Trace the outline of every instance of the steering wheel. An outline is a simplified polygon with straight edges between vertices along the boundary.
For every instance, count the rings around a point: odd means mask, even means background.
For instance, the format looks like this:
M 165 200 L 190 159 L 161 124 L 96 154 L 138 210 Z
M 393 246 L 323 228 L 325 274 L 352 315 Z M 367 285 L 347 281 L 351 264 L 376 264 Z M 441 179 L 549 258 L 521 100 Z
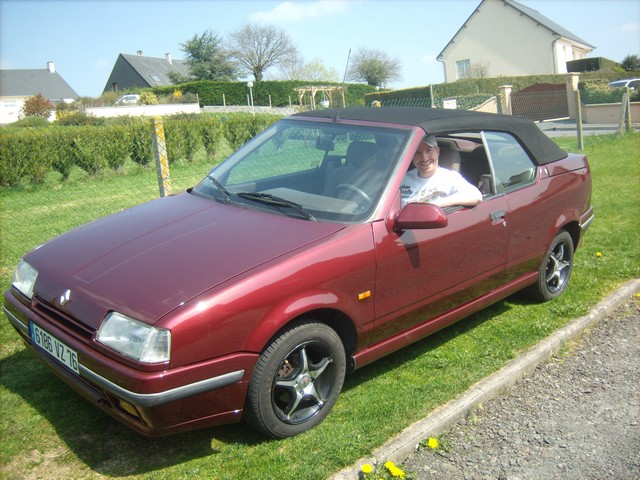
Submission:
M 337 186 L 335 190 L 336 190 L 336 195 L 339 191 L 344 190 L 350 193 L 354 193 L 363 200 L 369 203 L 373 202 L 372 201 L 368 194 L 358 187 L 352 184 L 343 183 Z

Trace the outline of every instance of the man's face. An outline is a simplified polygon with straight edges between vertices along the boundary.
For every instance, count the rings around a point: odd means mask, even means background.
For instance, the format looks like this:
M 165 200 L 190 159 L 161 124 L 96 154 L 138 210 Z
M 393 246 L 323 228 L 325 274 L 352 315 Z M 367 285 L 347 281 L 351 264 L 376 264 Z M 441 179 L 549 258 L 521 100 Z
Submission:
M 425 178 L 431 177 L 435 172 L 438 166 L 439 152 L 439 148 L 430 146 L 423 142 L 421 142 L 416 151 L 413 158 L 413 162 L 418 170 L 420 177 Z

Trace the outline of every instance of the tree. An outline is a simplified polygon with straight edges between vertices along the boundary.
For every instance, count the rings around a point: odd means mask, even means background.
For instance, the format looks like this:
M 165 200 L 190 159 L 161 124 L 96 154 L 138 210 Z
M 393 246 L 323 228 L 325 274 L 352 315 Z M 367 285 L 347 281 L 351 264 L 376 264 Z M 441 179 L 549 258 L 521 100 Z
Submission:
M 337 83 L 339 80 L 339 73 L 333 68 L 327 67 L 319 60 L 314 60 L 310 62 L 305 62 L 301 56 L 296 55 L 281 64 L 280 69 L 283 78 L 287 80 L 301 80 L 317 82 L 332 82 Z
M 48 118 L 55 107 L 50 100 L 44 98 L 42 94 L 40 92 L 36 95 L 28 98 L 24 103 L 22 110 L 22 114 L 26 117 L 37 117 Z
M 372 86 L 383 86 L 394 80 L 399 80 L 401 65 L 399 60 L 391 58 L 384 51 L 373 49 L 361 48 L 353 55 L 347 76 L 348 79 L 354 81 L 363 81 Z
M 253 76 L 255 81 L 259 82 L 263 79 L 265 71 L 272 66 L 279 66 L 298 54 L 297 49 L 285 32 L 273 26 L 248 24 L 231 34 L 232 42 L 232 53 L 243 71 Z
M 182 83 L 193 80 L 214 80 L 231 81 L 237 79 L 237 68 L 231 57 L 230 52 L 224 46 L 221 37 L 215 32 L 211 30 L 207 30 L 201 35 L 196 34 L 189 40 L 181 44 L 182 49 L 186 55 L 186 62 L 189 67 L 191 78 L 185 78 L 173 71 L 169 75 L 173 83 Z
M 640 56 L 631 54 L 626 56 L 623 60 L 621 64 L 625 71 L 640 71 Z
M 490 78 L 489 69 L 489 63 L 475 63 L 471 65 L 469 77 L 472 78 Z

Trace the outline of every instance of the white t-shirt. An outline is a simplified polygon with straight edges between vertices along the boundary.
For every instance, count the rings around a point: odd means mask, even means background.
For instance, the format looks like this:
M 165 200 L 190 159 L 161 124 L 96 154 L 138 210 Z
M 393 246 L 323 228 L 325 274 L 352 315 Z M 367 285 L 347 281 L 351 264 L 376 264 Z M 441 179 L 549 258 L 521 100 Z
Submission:
M 428 203 L 437 198 L 443 198 L 458 192 L 476 188 L 465 179 L 458 172 L 439 167 L 431 177 L 425 178 L 420 177 L 418 169 L 413 169 L 407 172 L 401 186 L 402 207 L 408 203 Z

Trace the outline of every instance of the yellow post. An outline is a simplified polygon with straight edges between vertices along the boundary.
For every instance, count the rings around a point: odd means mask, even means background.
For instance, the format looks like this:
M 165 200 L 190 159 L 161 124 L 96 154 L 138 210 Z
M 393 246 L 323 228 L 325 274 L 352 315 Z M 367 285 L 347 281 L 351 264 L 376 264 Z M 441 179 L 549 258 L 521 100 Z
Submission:
M 153 141 L 155 149 L 156 163 L 158 178 L 159 189 L 161 197 L 171 195 L 172 191 L 168 160 L 166 147 L 165 136 L 162 118 L 158 116 L 152 119 L 153 131 Z
M 575 113 L 577 133 L 577 141 L 579 150 L 583 150 L 584 148 L 583 124 L 582 115 L 580 89 L 575 89 Z

